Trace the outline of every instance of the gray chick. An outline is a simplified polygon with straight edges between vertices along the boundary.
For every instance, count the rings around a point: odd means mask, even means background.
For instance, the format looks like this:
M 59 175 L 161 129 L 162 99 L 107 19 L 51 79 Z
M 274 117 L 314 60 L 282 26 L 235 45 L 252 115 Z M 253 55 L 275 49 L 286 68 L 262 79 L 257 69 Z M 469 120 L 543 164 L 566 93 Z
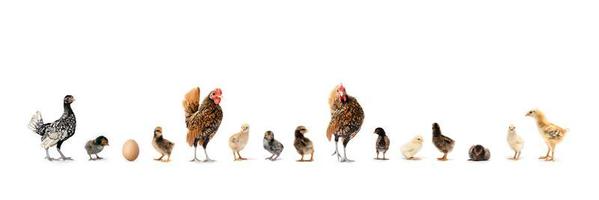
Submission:
M 283 144 L 278 141 L 274 139 L 274 133 L 270 130 L 265 132 L 263 142 L 264 149 L 273 154 L 271 156 L 266 158 L 267 159 L 273 161 L 277 160 L 284 148 Z
M 86 143 L 85 148 L 85 149 L 89 157 L 89 160 L 94 160 L 103 159 L 103 158 L 98 156 L 98 152 L 99 154 L 104 148 L 104 146 L 108 146 L 109 144 L 108 140 L 107 138 L 103 136 L 100 136 L 93 140 L 90 140 Z M 96 156 L 96 158 L 94 158 L 93 159 L 92 154 Z
M 486 161 L 490 159 L 490 153 L 489 149 L 486 148 L 481 145 L 475 145 L 470 148 L 469 153 L 470 161 Z

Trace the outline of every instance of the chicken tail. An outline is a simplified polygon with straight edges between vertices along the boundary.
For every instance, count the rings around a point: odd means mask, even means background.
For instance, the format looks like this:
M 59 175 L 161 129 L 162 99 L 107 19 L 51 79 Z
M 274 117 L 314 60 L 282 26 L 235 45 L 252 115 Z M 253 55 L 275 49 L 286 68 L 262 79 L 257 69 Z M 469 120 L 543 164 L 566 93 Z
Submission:
M 172 152 L 172 148 L 173 149 L 175 144 L 174 143 L 169 141 L 167 144 L 167 150 L 168 148 L 169 152 Z
M 334 106 L 337 96 L 337 94 L 338 86 L 335 86 L 335 87 L 330 93 L 328 101 L 331 111 L 334 110 Z
M 191 146 L 193 146 L 195 141 L 196 141 L 196 139 L 199 135 L 199 131 L 197 130 L 188 130 L 187 137 L 186 139 L 188 144 Z
M 41 133 L 40 129 L 44 123 L 41 114 L 41 112 L 37 111 L 31 118 L 29 124 L 28 123 L 28 128 L 34 132 L 39 135 L 43 135 L 43 133 Z
M 330 141 L 331 141 L 332 136 L 334 132 L 334 124 L 331 123 L 333 122 L 331 122 L 327 130 L 326 136 L 329 142 Z
M 187 120 L 195 113 L 199 111 L 200 101 L 200 89 L 199 87 L 195 87 L 187 93 L 186 94 L 182 103 L 182 104 L 184 108 L 186 120 Z

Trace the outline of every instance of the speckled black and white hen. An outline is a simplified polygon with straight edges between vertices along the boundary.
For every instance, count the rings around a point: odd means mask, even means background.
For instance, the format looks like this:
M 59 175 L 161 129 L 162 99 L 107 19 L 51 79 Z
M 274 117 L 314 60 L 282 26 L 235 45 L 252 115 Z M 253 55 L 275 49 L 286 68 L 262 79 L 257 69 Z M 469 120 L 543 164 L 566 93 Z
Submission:
M 50 161 L 57 160 L 57 159 L 50 157 L 48 148 L 56 146 L 62 160 L 73 160 L 69 157 L 66 157 L 61 151 L 61 147 L 63 143 L 75 134 L 76 124 L 76 120 L 75 115 L 70 105 L 75 101 L 74 97 L 70 95 L 66 95 L 63 100 L 63 106 L 64 110 L 62 116 L 57 120 L 52 123 L 44 123 L 40 112 L 38 110 L 32 117 L 29 124 L 29 128 L 35 133 L 41 136 L 41 146 L 45 149 L 46 153 L 46 159 Z

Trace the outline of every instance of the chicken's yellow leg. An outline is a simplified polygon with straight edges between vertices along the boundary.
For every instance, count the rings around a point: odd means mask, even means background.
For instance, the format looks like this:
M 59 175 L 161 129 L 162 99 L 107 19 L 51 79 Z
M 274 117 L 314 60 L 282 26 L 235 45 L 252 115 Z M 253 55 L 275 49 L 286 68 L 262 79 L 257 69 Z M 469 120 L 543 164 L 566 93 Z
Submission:
M 545 159 L 547 161 L 553 161 L 554 159 L 554 152 L 556 144 L 553 143 L 549 145 L 551 145 L 550 152 L 551 150 L 551 156 Z
M 443 157 L 437 159 L 441 161 L 446 161 L 447 159 L 447 154 L 449 153 L 444 153 Z
M 248 159 L 244 158 L 240 155 L 240 151 L 237 151 L 238 158 L 241 160 L 246 160 Z
M 165 155 L 161 153 L 161 156 L 159 158 L 153 159 L 157 161 L 161 161 L 164 156 Z
M 548 158 L 551 150 L 551 146 L 548 144 L 547 143 L 548 150 L 546 155 L 544 156 L 539 157 L 539 159 L 544 159 Z

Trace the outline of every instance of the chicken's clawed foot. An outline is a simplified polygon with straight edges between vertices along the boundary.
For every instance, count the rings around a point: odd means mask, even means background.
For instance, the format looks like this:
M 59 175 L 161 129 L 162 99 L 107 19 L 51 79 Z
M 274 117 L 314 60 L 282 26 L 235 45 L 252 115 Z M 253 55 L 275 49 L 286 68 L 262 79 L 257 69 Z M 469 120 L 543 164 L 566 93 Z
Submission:
M 69 161 L 74 160 L 70 157 L 61 157 L 60 160 L 65 161 Z
M 58 160 L 58 159 L 50 157 L 45 157 L 46 160 L 50 161 L 54 161 Z

